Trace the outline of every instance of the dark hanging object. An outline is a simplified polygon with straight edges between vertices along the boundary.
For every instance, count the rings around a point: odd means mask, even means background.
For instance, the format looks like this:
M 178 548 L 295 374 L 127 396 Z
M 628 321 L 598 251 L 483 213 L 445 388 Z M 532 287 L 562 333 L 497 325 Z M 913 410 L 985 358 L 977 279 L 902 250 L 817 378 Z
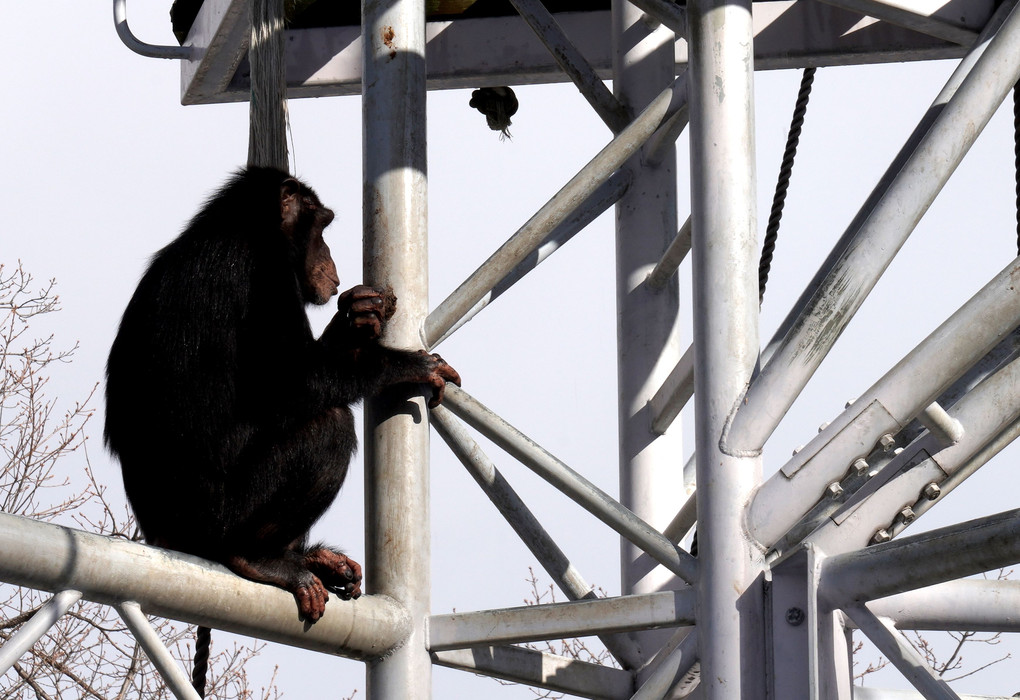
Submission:
M 501 131 L 501 138 L 510 138 L 509 127 L 511 123 L 511 117 L 517 112 L 519 105 L 518 101 L 512 89 L 506 86 L 502 87 L 489 87 L 473 90 L 469 105 L 485 115 L 489 129 Z
M 759 265 L 759 296 L 760 304 L 763 299 L 778 235 L 785 201 L 790 182 L 793 167 L 810 95 L 816 69 L 815 67 L 808 67 L 804 69 L 778 180 Z

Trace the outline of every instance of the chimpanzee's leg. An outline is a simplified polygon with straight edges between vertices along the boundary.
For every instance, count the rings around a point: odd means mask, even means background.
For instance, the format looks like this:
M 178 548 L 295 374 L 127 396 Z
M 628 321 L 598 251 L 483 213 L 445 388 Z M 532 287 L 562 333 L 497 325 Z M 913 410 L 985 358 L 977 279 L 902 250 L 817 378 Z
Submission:
M 312 622 L 317 621 L 323 614 L 329 591 L 333 591 L 345 599 L 360 598 L 361 566 L 334 549 L 318 545 L 307 550 L 300 544 L 293 548 L 285 550 L 281 555 L 252 559 L 239 555 L 230 556 L 225 563 L 236 573 L 252 580 L 277 586 L 289 591 L 293 594 L 298 605 L 300 617 Z
M 333 408 L 303 422 L 260 433 L 241 454 L 239 462 L 224 484 L 223 540 L 215 557 L 246 578 L 279 586 L 293 593 L 304 618 L 315 622 L 322 614 L 329 589 L 346 598 L 360 596 L 361 567 L 340 552 L 319 545 L 309 548 L 305 546 L 308 531 L 333 501 L 343 483 L 355 445 L 353 417 L 348 408 Z

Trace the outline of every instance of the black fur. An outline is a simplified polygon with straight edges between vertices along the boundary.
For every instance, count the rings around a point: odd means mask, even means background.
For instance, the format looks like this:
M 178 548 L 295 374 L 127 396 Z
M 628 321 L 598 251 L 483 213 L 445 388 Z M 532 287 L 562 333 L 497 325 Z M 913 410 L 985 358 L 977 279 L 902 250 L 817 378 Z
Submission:
M 292 590 L 303 615 L 315 621 L 322 612 L 321 604 L 302 604 L 302 591 L 319 584 L 344 596 L 360 594 L 360 572 L 335 572 L 305 542 L 308 531 L 338 494 L 357 444 L 350 404 L 398 381 L 431 383 L 440 399 L 443 381 L 460 379 L 438 356 L 387 349 L 375 339 L 393 308 L 383 311 L 385 293 L 376 289 L 364 303 L 340 297 L 340 310 L 320 339 L 313 337 L 304 308 L 310 299 L 308 265 L 316 233 L 333 218 L 310 189 L 274 169 L 250 168 L 238 174 L 209 200 L 179 237 L 154 256 L 125 312 L 107 364 L 105 440 L 121 462 L 126 492 L 147 542 L 226 563 L 240 574 Z M 300 204 L 292 230 L 281 208 L 281 192 L 300 185 Z M 372 320 L 374 331 L 354 322 Z M 324 259 L 336 274 L 326 247 Z

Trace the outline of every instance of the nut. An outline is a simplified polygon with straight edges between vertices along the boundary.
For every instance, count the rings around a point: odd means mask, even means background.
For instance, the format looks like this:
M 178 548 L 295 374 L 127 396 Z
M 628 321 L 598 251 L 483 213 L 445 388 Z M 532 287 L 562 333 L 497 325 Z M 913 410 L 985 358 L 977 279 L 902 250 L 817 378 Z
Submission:
M 878 544 L 890 541 L 891 537 L 890 533 L 885 529 L 879 529 L 874 535 L 871 540 L 870 544 Z

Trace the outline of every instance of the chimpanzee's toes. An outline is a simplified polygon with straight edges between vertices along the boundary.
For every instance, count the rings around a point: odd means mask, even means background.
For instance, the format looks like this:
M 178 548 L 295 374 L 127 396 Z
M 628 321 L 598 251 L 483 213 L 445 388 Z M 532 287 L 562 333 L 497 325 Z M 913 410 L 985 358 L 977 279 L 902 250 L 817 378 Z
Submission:
M 326 547 L 321 547 L 309 551 L 306 555 L 306 563 L 311 571 L 321 579 L 326 588 L 335 593 L 343 599 L 351 599 L 358 598 L 361 594 L 362 569 L 358 563 L 341 553 Z
M 337 594 L 341 599 L 348 600 L 356 599 L 360 597 L 362 593 L 360 582 L 350 582 L 341 586 L 333 585 L 329 586 L 329 590 Z
M 323 616 L 328 595 L 326 588 L 319 579 L 313 576 L 310 583 L 297 585 L 292 591 L 298 606 L 299 614 L 302 619 L 313 623 L 318 621 Z

